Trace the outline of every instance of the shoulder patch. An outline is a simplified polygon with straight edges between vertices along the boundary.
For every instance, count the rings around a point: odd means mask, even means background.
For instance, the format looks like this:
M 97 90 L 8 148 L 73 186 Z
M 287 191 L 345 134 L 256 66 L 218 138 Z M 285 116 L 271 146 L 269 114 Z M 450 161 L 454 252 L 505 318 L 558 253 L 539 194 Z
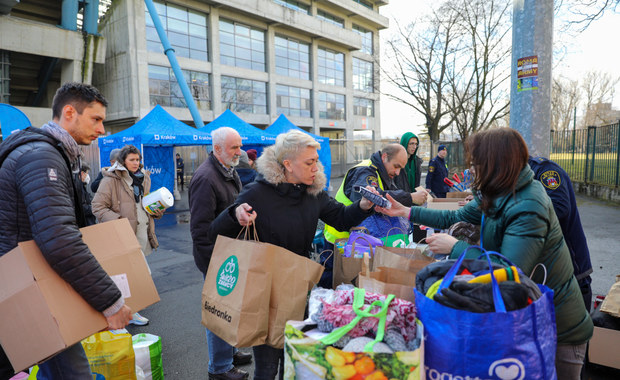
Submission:
M 429 164 L 428 171 L 432 173 L 433 171 L 434 173 L 435 168 L 434 166 L 430 166 Z
M 50 181 L 57 181 L 58 177 L 57 176 L 57 170 L 53 168 L 48 168 L 48 177 Z
M 554 190 L 558 188 L 560 186 L 561 182 L 561 178 L 558 172 L 556 171 L 550 170 L 542 173 L 540 177 L 540 180 L 544 187 Z
M 367 176 L 366 179 L 366 185 L 372 186 L 376 188 L 380 187 L 379 186 L 377 177 L 373 176 Z

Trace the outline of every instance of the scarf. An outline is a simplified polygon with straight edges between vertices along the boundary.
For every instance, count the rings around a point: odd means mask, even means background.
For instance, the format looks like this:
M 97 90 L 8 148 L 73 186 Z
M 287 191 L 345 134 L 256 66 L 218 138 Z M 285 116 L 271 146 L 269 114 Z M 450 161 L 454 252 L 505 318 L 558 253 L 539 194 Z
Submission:
M 410 155 L 404 169 L 407 174 L 407 178 L 411 189 L 411 191 L 415 191 L 416 171 L 416 161 L 417 156 L 416 156 L 419 144 L 414 154 Z M 411 132 L 407 132 L 401 137 L 400 144 L 407 150 L 410 139 L 414 138 L 419 141 L 418 137 L 413 133 Z
M 80 157 L 82 153 L 80 147 L 74 139 L 65 129 L 61 127 L 53 121 L 51 121 L 41 127 L 41 129 L 49 133 L 56 139 L 61 142 L 68 156 L 72 166 L 73 173 L 78 173 L 80 170 Z
M 139 170 L 135 173 L 131 173 L 129 170 L 128 172 L 132 180 L 132 186 L 134 191 L 134 195 L 135 201 L 136 203 L 140 202 L 140 198 L 144 195 L 144 189 L 143 185 L 144 177 L 144 173 Z

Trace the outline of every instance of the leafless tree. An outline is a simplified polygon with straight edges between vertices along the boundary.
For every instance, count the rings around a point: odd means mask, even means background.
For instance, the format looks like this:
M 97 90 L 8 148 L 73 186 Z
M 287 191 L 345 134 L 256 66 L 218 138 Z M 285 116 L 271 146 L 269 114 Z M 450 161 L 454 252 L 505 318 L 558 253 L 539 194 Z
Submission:
M 580 100 L 580 95 L 579 82 L 576 80 L 572 80 L 563 77 L 553 78 L 553 84 L 551 98 L 551 129 L 555 131 L 564 131 L 569 129 L 574 119 L 574 114 Z
M 464 140 L 468 135 L 487 128 L 506 115 L 509 111 L 508 83 L 510 76 L 510 67 L 508 63 L 510 59 L 510 11 L 512 3 L 505 0 L 476 0 L 472 1 L 455 1 L 448 4 L 458 16 L 458 26 L 463 31 L 464 47 L 458 60 L 450 68 L 448 77 L 451 91 L 447 94 L 450 110 L 460 137 Z
M 498 119 L 502 119 L 508 111 L 507 94 L 508 86 L 506 82 L 509 77 L 510 37 L 510 7 L 512 2 L 508 0 L 447 0 L 431 15 L 403 27 L 396 22 L 398 36 L 387 42 L 387 55 L 394 63 L 393 67 L 382 67 L 383 77 L 399 90 L 385 95 L 410 106 L 425 117 L 425 126 L 432 141 L 436 141 L 442 131 L 451 126 L 455 127 L 462 138 L 477 130 L 486 128 Z
M 452 64 L 454 52 L 459 49 L 458 42 L 457 14 L 448 8 L 434 12 L 428 20 L 419 20 L 403 27 L 396 22 L 397 36 L 387 42 L 386 61 L 394 62 L 393 67 L 382 67 L 383 77 L 398 89 L 396 93 L 388 92 L 384 94 L 392 99 L 404 103 L 420 113 L 425 117 L 425 127 L 432 142 L 438 140 L 440 133 L 450 126 L 453 120 L 450 116 L 450 110 L 445 104 L 445 93 L 449 87 L 447 76 L 448 67 Z
M 609 112 L 611 108 L 615 91 L 615 87 L 620 80 L 618 77 L 613 77 L 611 74 L 594 71 L 586 73 L 581 83 L 581 88 L 584 99 L 585 116 L 583 121 L 584 126 L 601 125 L 611 121 L 615 121 L 616 117 L 609 118 Z
M 616 12 L 619 10 L 620 0 L 555 0 L 555 6 L 556 10 L 563 9 L 572 15 L 571 20 L 568 21 L 567 28 L 576 27 L 579 32 L 584 31 L 594 21 L 599 19 L 608 11 Z

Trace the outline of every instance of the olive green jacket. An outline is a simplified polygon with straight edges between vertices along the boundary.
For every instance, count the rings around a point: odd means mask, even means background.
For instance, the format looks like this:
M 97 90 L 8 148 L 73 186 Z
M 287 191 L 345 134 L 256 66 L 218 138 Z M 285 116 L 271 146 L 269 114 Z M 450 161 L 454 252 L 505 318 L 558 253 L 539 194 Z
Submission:
M 538 262 L 544 264 L 547 270 L 546 285 L 554 291 L 554 300 L 558 338 L 558 344 L 579 344 L 587 342 L 593 334 L 593 324 L 583 302 L 578 284 L 573 274 L 574 270 L 569 251 L 551 201 L 540 182 L 533 180 L 534 174 L 527 165 L 520 173 L 515 192 L 498 198 L 485 216 L 482 234 L 483 238 L 482 246 L 487 250 L 499 252 L 510 260 L 529 276 Z M 456 222 L 463 221 L 480 225 L 483 213 L 479 207 L 480 198 L 476 198 L 460 209 L 455 211 L 426 209 L 421 207 L 412 207 L 410 218 L 413 222 L 437 228 L 447 228 Z M 469 246 L 465 241 L 458 241 L 451 250 L 450 258 L 456 258 Z M 534 273 L 533 280 L 538 283 L 542 283 L 544 278 L 543 270 L 539 268 Z M 467 258 L 477 258 L 480 252 L 473 248 L 467 254 Z

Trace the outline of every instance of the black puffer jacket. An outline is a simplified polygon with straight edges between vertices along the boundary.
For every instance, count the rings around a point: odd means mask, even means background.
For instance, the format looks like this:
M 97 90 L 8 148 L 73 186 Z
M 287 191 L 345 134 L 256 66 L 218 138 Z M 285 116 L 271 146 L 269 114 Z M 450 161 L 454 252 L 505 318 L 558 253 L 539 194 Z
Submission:
M 8 137 L 0 146 L 0 256 L 5 254 L 16 246 L 20 242 L 34 239 L 50 266 L 66 281 L 95 309 L 101 312 L 113 305 L 121 296 L 119 289 L 102 268 L 83 241 L 78 224 L 83 225 L 84 219 L 79 198 L 76 194 L 76 189 L 67 156 L 61 143 L 42 130 L 32 127 Z
M 218 234 L 235 238 L 241 229 L 235 215 L 235 209 L 239 204 L 248 203 L 257 212 L 256 227 L 260 241 L 270 243 L 287 249 L 302 256 L 308 257 L 319 219 L 341 230 L 348 230 L 352 227 L 360 224 L 372 211 L 366 212 L 359 208 L 359 200 L 346 207 L 329 196 L 324 190 L 326 179 L 321 165 L 312 186 L 298 185 L 285 182 L 284 167 L 276 161 L 273 147 L 268 147 L 257 161 L 257 170 L 259 174 L 256 180 L 245 187 L 234 203 L 220 214 L 212 223 L 209 236 L 214 242 Z

